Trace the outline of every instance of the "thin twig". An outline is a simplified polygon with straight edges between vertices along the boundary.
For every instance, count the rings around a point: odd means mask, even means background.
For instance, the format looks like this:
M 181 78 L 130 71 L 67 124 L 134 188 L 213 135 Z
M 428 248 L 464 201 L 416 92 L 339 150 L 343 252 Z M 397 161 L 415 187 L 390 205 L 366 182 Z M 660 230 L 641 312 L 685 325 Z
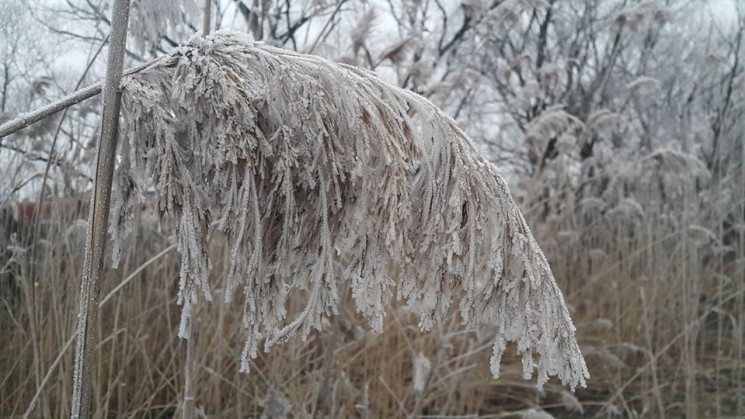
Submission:
M 335 9 L 327 21 L 316 39 L 309 50 L 308 49 L 308 54 L 312 54 L 315 49 L 323 37 L 323 36 L 330 24 L 336 16 L 343 5 L 348 0 L 340 0 Z

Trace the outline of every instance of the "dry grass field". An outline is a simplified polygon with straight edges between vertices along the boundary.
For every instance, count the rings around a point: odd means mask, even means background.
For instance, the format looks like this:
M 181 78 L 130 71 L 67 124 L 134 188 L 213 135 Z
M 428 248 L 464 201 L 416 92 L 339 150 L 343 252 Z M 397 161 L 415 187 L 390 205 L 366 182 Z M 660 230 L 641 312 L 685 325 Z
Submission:
M 237 373 L 242 339 L 239 307 L 216 304 L 198 306 L 195 329 L 196 398 L 198 409 L 209 417 L 244 417 L 291 412 L 299 416 L 364 417 L 441 416 L 537 417 L 538 410 L 559 417 L 736 417 L 745 413 L 745 371 L 742 322 L 745 316 L 743 272 L 743 231 L 715 233 L 694 225 L 678 225 L 667 217 L 628 202 L 613 208 L 599 208 L 600 202 L 580 202 L 581 207 L 542 219 L 528 216 L 536 236 L 549 258 L 578 328 L 578 336 L 592 376 L 587 387 L 573 394 L 552 380 L 541 392 L 522 378 L 519 358 L 506 356 L 501 379 L 494 380 L 489 372 L 490 330 L 465 330 L 456 312 L 429 334 L 419 332 L 416 319 L 401 308 L 391 307 L 383 334 L 374 334 L 356 311 L 347 291 L 343 291 L 344 308 L 323 333 L 314 333 L 304 342 L 296 338 L 257 359 L 248 375 Z M 94 384 L 96 417 L 171 417 L 178 413 L 184 382 L 185 341 L 176 336 L 181 311 L 175 301 L 180 263 L 163 234 L 155 231 L 152 215 L 139 214 L 138 230 L 127 243 L 119 270 L 107 270 L 102 291 L 99 333 L 99 355 Z M 79 222 L 51 222 L 39 229 L 34 245 L 12 244 L 3 256 L 0 349 L 0 417 L 23 415 L 34 398 L 45 417 L 69 416 L 77 292 L 85 227 Z M 224 278 L 226 245 L 216 236 L 210 239 L 214 279 Z M 727 234 L 740 240 L 726 249 L 719 243 Z M 32 230 L 16 227 L 21 238 Z

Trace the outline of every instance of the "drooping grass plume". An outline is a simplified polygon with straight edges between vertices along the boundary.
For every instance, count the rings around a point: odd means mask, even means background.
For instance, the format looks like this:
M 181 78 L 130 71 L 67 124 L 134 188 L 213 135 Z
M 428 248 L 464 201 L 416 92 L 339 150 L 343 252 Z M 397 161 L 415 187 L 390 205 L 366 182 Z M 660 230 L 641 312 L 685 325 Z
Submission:
M 500 360 L 509 340 L 517 343 L 526 379 L 537 369 L 539 387 L 553 374 L 574 389 L 589 377 L 563 297 L 541 252 L 497 169 L 489 164 L 451 118 L 422 97 L 384 83 L 367 71 L 255 43 L 240 33 L 220 32 L 205 38 L 197 36 L 150 69 L 123 79 L 122 158 L 116 176 L 111 230 L 117 243 L 131 226 L 128 217 L 139 195 L 154 188 L 163 221 L 173 228 L 172 238 L 182 257 L 179 299 L 184 308 L 180 334 L 185 337 L 192 307 L 199 295 L 211 301 L 213 285 L 207 281 L 211 266 L 206 241 L 211 228 L 223 231 L 231 254 L 225 286 L 225 301 L 231 301 L 237 289 L 244 290 L 243 321 L 246 337 L 241 369 L 246 371 L 262 340 L 267 350 L 299 333 L 305 338 L 312 329 L 321 329 L 326 317 L 338 313 L 337 281 L 350 281 L 356 307 L 379 332 L 394 289 L 418 317 L 423 331 L 458 309 L 467 326 L 497 325 L 491 372 L 498 377 Z M 297 318 L 286 319 L 285 303 L 293 294 L 305 291 L 309 301 Z

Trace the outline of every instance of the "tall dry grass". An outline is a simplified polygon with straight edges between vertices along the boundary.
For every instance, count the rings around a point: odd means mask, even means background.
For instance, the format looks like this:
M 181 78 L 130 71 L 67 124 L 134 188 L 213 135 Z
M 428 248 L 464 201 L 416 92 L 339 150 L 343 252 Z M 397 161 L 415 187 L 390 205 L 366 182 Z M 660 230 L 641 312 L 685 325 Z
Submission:
M 745 238 L 742 226 L 733 225 L 729 231 L 710 231 L 702 226 L 706 208 L 695 211 L 686 203 L 663 212 L 658 206 L 625 200 L 606 202 L 596 198 L 581 199 L 574 191 L 546 201 L 528 197 L 523 204 L 534 234 L 549 258 L 571 309 L 592 377 L 587 387 L 573 395 L 553 381 L 541 392 L 521 378 L 521 364 L 513 351 L 505 360 L 503 377 L 495 381 L 487 368 L 492 330 L 464 330 L 456 314 L 432 333 L 420 334 L 414 318 L 401 308 L 390 308 L 383 334 L 370 333 L 347 291 L 342 291 L 343 314 L 331 320 L 326 333 L 314 333 L 304 342 L 295 339 L 256 360 L 249 375 L 238 374 L 242 337 L 239 306 L 199 305 L 195 317 L 194 373 L 196 410 L 209 417 L 247 417 L 288 413 L 298 416 L 375 417 L 486 415 L 505 418 L 510 411 L 522 416 L 543 411 L 557 417 L 735 417 L 745 413 L 745 376 L 743 358 Z M 136 232 L 127 243 L 119 270 L 107 270 L 103 286 L 93 412 L 96 417 L 170 417 L 181 412 L 187 343 L 176 336 L 181 309 L 176 304 L 179 262 L 162 232 L 158 232 L 150 213 L 139 213 Z M 44 226 L 35 242 L 22 241 L 25 228 L 5 226 L 20 238 L 2 255 L 0 330 L 0 416 L 60 417 L 69 415 L 78 286 L 85 227 L 79 223 L 58 222 Z M 214 279 L 224 278 L 229 256 L 221 236 L 210 238 Z M 423 371 L 418 357 L 428 359 L 432 372 Z M 292 301 L 290 310 L 302 310 L 304 301 Z

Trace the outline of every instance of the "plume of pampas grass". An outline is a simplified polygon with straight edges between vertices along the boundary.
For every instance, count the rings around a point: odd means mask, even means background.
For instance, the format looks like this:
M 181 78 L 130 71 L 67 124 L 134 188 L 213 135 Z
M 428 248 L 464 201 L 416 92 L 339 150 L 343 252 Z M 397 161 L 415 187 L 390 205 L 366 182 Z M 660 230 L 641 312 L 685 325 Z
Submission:
M 585 410 L 581 403 L 573 394 L 566 391 L 562 391 L 561 394 L 562 405 L 570 412 L 582 415 L 585 413 Z
M 645 218 L 646 214 L 641 204 L 637 201 L 632 198 L 622 198 L 618 203 L 610 212 L 612 214 L 625 216 L 630 218 L 637 217 L 641 218 Z
M 666 5 L 660 0 L 643 0 L 643 1 L 626 6 L 618 12 L 615 20 L 617 24 L 629 27 L 632 31 L 636 31 L 640 29 L 645 21 L 653 21 L 657 24 L 662 24 L 666 22 L 670 19 L 670 11 Z
M 526 141 L 544 144 L 549 138 L 560 135 L 568 131 L 576 129 L 582 126 L 581 122 L 575 117 L 563 110 L 563 105 L 554 105 L 545 110 L 531 122 L 526 135 Z
M 588 359 L 593 360 L 599 364 L 611 368 L 629 368 L 619 357 L 604 348 L 588 347 L 586 349 L 586 355 Z
M 587 120 L 586 128 L 592 132 L 609 136 L 612 132 L 618 128 L 620 121 L 620 116 L 616 113 L 611 112 L 605 109 L 601 109 L 590 114 Z
M 266 396 L 262 402 L 264 409 L 261 416 L 263 418 L 286 418 L 292 411 L 292 406 L 283 393 L 275 388 L 270 388 Z
M 493 19 L 506 25 L 515 24 L 519 19 L 521 13 L 531 11 L 534 9 L 549 7 L 549 3 L 544 0 L 507 0 L 498 4 L 491 15 Z
M 417 395 L 422 395 L 425 391 L 427 386 L 427 382 L 431 376 L 432 366 L 430 361 L 424 354 L 420 353 L 414 358 L 413 365 L 413 378 L 412 383 L 414 391 Z
M 184 306 L 180 334 L 185 337 L 191 310 L 199 295 L 212 299 L 206 241 L 210 230 L 217 227 L 224 233 L 231 251 L 224 298 L 229 302 L 240 287 L 245 297 L 243 317 L 246 339 L 241 368 L 246 371 L 262 340 L 266 350 L 298 333 L 304 337 L 323 326 L 326 317 L 337 313 L 337 280 L 349 281 L 356 305 L 375 331 L 379 331 L 395 285 L 397 294 L 420 319 L 420 327 L 425 331 L 458 308 L 468 328 L 486 324 L 497 326 L 491 368 L 496 377 L 507 341 L 516 341 L 528 379 L 537 368 L 539 387 L 553 374 L 573 389 L 589 376 L 565 302 L 546 261 L 497 169 L 486 161 L 452 119 L 422 97 L 384 83 L 364 70 L 255 43 L 240 33 L 220 32 L 205 38 L 197 35 L 149 70 L 123 79 L 122 159 L 117 169 L 111 230 L 116 241 L 121 240 L 132 222 L 127 217 L 141 192 L 155 187 L 161 218 L 172 226 L 173 240 L 182 258 L 178 302 Z M 309 295 L 306 307 L 295 319 L 286 320 L 285 303 L 289 295 L 304 291 Z M 344 264 L 340 278 L 335 272 L 334 263 Z M 396 266 L 400 275 L 389 278 L 390 268 Z
M 693 241 L 697 243 L 703 244 L 710 243 L 716 243 L 718 240 L 718 236 L 714 232 L 707 228 L 697 225 L 692 224 L 687 227 L 687 236 Z
M 709 173 L 704 163 L 696 156 L 677 150 L 669 148 L 662 148 L 651 153 L 642 160 L 642 163 L 653 162 L 657 163 L 657 167 L 664 172 L 690 177 L 691 175 L 702 176 L 708 176 Z
M 647 95 L 651 93 L 655 90 L 659 88 L 660 81 L 656 79 L 651 77 L 645 76 L 640 76 L 629 83 L 624 87 L 629 91 L 633 93 L 637 93 L 641 95 Z
M 590 211 L 591 210 L 602 210 L 607 207 L 607 203 L 603 200 L 599 198 L 593 197 L 587 197 L 589 198 L 584 198 L 579 202 L 579 206 L 584 210 Z

